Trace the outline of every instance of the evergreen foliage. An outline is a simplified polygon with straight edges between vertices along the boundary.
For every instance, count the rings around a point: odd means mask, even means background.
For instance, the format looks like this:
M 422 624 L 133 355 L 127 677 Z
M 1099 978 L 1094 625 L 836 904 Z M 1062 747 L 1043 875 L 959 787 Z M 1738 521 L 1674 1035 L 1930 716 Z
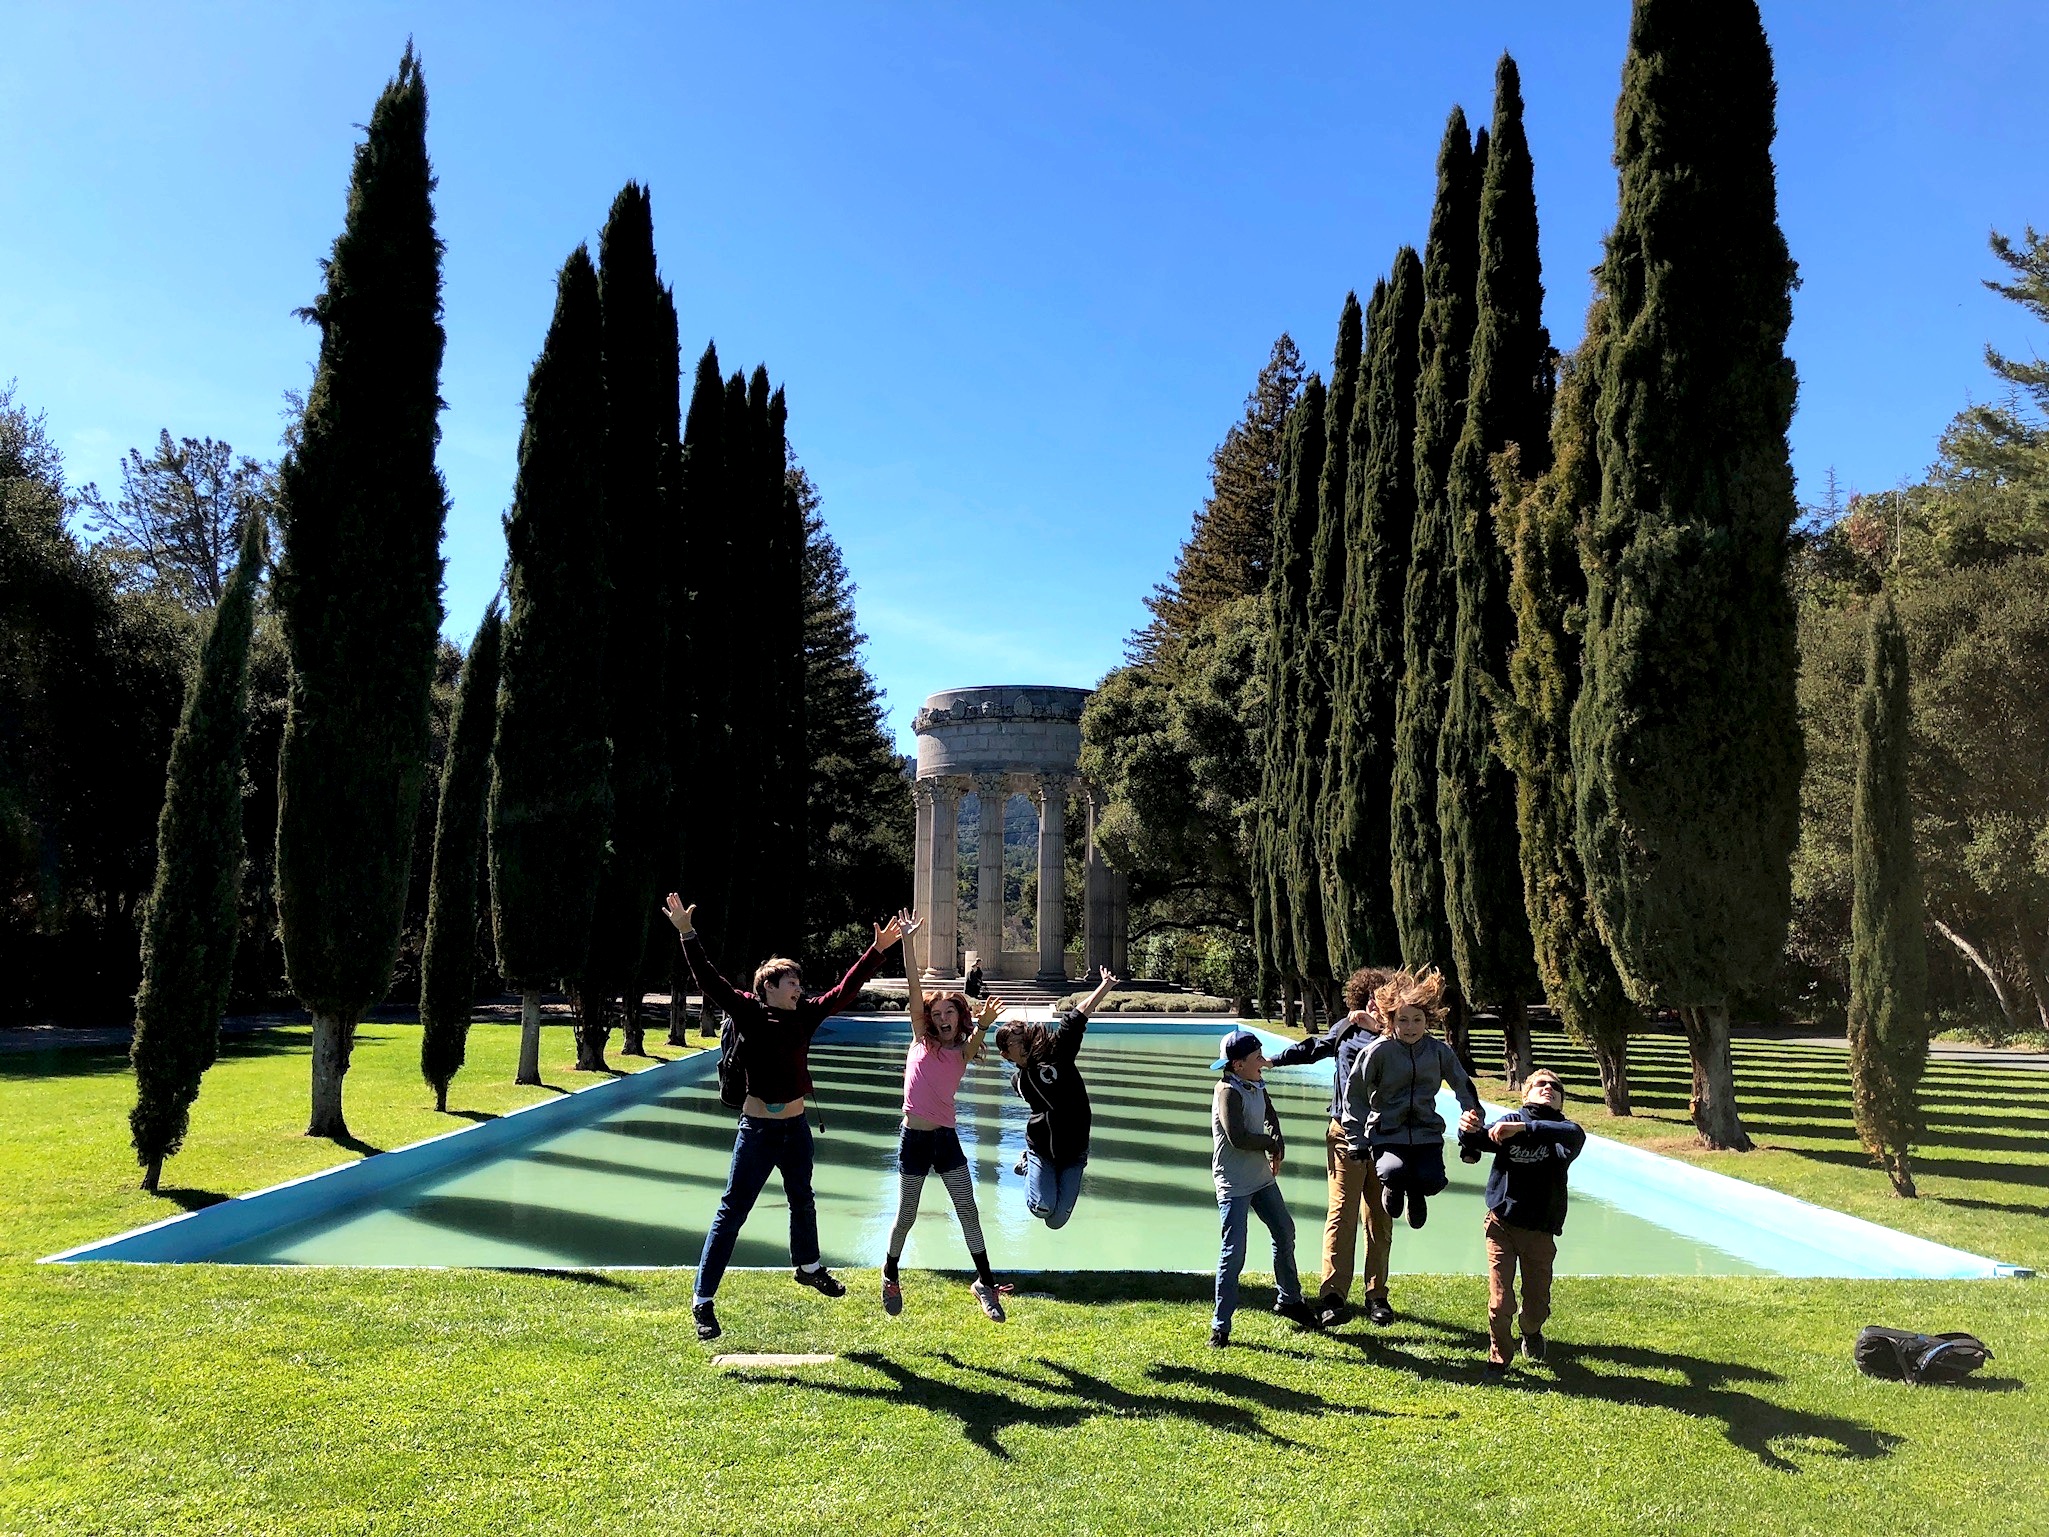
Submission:
M 729 804 L 733 781 L 728 702 L 731 697 L 729 657 L 735 598 L 728 523 L 725 384 L 714 344 L 707 344 L 697 364 L 683 434 L 676 570 L 671 593 L 687 598 L 683 617 L 672 632 L 671 677 L 675 681 L 670 728 L 676 786 L 675 815 L 682 888 L 698 900 L 708 946 L 722 965 L 738 967 L 725 950 L 723 881 L 732 861 L 733 825 L 723 809 Z M 679 947 L 672 947 L 672 973 L 680 984 L 686 977 Z
M 1438 751 L 1437 803 L 1447 918 L 1457 976 L 1468 1002 L 1502 1009 L 1508 1085 L 1516 1092 L 1532 1065 L 1525 1002 L 1539 985 L 1524 900 L 1516 816 L 1516 782 L 1496 746 L 1491 699 L 1501 697 L 1514 630 L 1504 550 L 1495 535 L 1490 460 L 1510 444 L 1518 445 L 1526 473 L 1540 474 L 1548 457 L 1551 355 L 1544 325 L 1535 194 L 1516 65 L 1504 54 L 1497 68 L 1494 117 L 1480 194 L 1475 315 L 1466 410 L 1447 476 L 1455 613 L 1450 681 Z
M 1898 1195 L 1916 1195 L 1910 1164 L 1910 1146 L 1924 1131 L 1917 1092 L 1928 1052 L 1927 969 L 1922 890 L 1915 850 L 1913 806 L 1909 780 L 1911 719 L 1907 641 L 1889 594 L 1882 593 L 1871 608 L 1866 683 L 1858 704 L 1858 759 L 1852 833 L 1853 896 L 1848 1025 L 1855 1119 L 1860 1140 L 1884 1168 Z
M 1310 568 L 1318 520 L 1322 461 L 1326 445 L 1325 391 L 1320 377 L 1311 373 L 1289 418 L 1283 446 L 1281 485 L 1273 523 L 1273 547 L 1268 577 L 1265 674 L 1269 706 L 1262 759 L 1257 856 L 1267 889 L 1264 907 L 1254 909 L 1271 927 L 1255 937 L 1274 975 L 1286 986 L 1328 965 L 1318 918 L 1302 909 L 1317 899 L 1300 885 L 1305 861 L 1294 851 L 1297 835 L 1310 840 L 1308 867 L 1313 881 L 1313 835 L 1294 799 L 1296 758 L 1304 751 L 1301 656 L 1307 641 Z M 1313 958 L 1297 946 L 1298 923 L 1319 941 Z
M 273 587 L 292 658 L 291 696 L 281 754 L 277 865 L 280 929 L 290 984 L 315 1017 L 311 1135 L 346 1137 L 341 1091 L 356 1019 L 388 987 L 397 951 L 410 873 L 411 834 L 426 768 L 428 701 L 440 622 L 440 541 L 447 497 L 435 464 L 442 351 L 440 258 L 426 145 L 427 95 L 411 45 L 377 103 L 354 160 L 345 225 L 325 266 L 325 288 L 306 313 L 321 329 L 319 360 L 295 448 L 281 466 L 279 511 L 284 544 Z
M 2039 532 L 2049 521 L 2049 361 L 2037 356 L 2031 362 L 2010 358 L 1988 344 L 1985 361 L 2011 393 L 2000 405 L 1968 408 L 1944 437 L 1944 452 L 1970 474 L 2013 486 L 2025 500 L 2027 521 Z M 1990 237 L 1994 256 L 2014 274 L 2013 282 L 1986 281 L 1987 288 L 2021 305 L 2039 320 L 2049 321 L 2049 238 L 2028 226 L 2020 248 L 1997 231 Z
M 1494 719 L 1502 753 L 1515 778 L 1523 899 L 1544 991 L 1564 1028 L 1592 1053 L 1609 1113 L 1630 1115 L 1626 1033 L 1641 1017 L 1626 995 L 1588 905 L 1576 840 L 1574 782 L 1569 750 L 1571 710 L 1581 682 L 1580 634 L 1584 623 L 1587 581 L 1579 558 L 1579 529 L 1598 509 L 1600 482 L 1595 416 L 1607 306 L 1598 298 L 1590 308 L 1584 342 L 1562 373 L 1550 446 L 1552 465 L 1532 485 L 1508 484 L 1496 506 L 1499 537 L 1510 555 L 1509 590 L 1518 633 Z M 1517 454 L 1511 449 L 1497 462 L 1513 467 Z
M 156 875 L 142 929 L 142 971 L 131 1054 L 138 1089 L 129 1124 L 146 1191 L 157 1190 L 163 1161 L 181 1146 L 202 1076 L 214 1061 L 233 968 L 242 859 L 241 774 L 249 645 L 265 547 L 265 525 L 245 519 L 240 551 L 208 630 L 171 750 L 159 827 Z
M 495 598 L 478 626 L 465 662 L 452 711 L 439 788 L 421 974 L 421 1075 L 435 1091 L 437 1110 L 445 1110 L 449 1083 L 463 1064 L 467 1034 L 474 1006 L 479 877 L 483 854 L 486 804 L 491 777 L 491 751 L 496 729 L 503 623 Z
M 1414 453 L 1418 334 L 1423 302 L 1423 270 L 1414 249 L 1403 246 L 1369 310 L 1362 376 L 1351 425 L 1347 480 L 1348 572 L 1336 646 L 1338 664 L 1332 733 L 1331 813 L 1325 822 L 1326 916 L 1333 974 L 1346 975 L 1355 965 L 1394 965 L 1400 958 L 1391 887 L 1392 787 L 1396 700 L 1403 673 L 1403 612 L 1414 512 Z
M 585 248 L 579 245 L 561 267 L 551 325 L 530 376 L 512 507 L 506 516 L 508 612 L 488 814 L 493 926 L 500 966 L 509 984 L 527 998 L 520 1081 L 538 1081 L 539 992 L 577 974 L 583 967 L 612 805 L 605 700 L 593 683 L 602 673 L 612 581 L 605 538 L 603 462 L 605 406 L 599 278 Z
M 1436 797 L 1437 753 L 1451 668 L 1455 607 L 1452 573 L 1452 521 L 1447 481 L 1451 455 L 1463 428 L 1474 317 L 1480 158 L 1472 146 L 1462 109 L 1452 109 L 1438 156 L 1438 186 L 1423 262 L 1424 301 L 1419 324 L 1414 469 L 1415 516 L 1403 604 L 1403 675 L 1397 699 L 1392 784 L 1392 882 L 1395 918 L 1403 962 L 1412 967 L 1436 965 L 1455 988 L 1458 978 L 1445 909 Z
M 660 889 L 671 825 L 667 722 L 651 702 L 664 698 L 668 640 L 667 590 L 654 554 L 662 546 L 664 510 L 660 480 L 665 412 L 661 397 L 668 370 L 660 354 L 666 326 L 654 248 L 650 200 L 645 189 L 630 181 L 616 197 L 601 235 L 598 265 L 605 406 L 602 543 L 609 568 L 609 620 L 600 686 L 610 757 L 611 819 L 585 954 L 575 982 L 579 1070 L 602 1071 L 614 1006 L 637 1023 L 644 957 Z
M 1210 493 L 1195 516 L 1189 539 L 1182 545 L 1172 577 L 1145 600 L 1152 619 L 1132 637 L 1126 649 L 1132 662 L 1173 664 L 1176 644 L 1210 613 L 1245 596 L 1265 593 L 1273 540 L 1273 517 L 1280 483 L 1282 442 L 1288 416 L 1300 394 L 1304 372 L 1297 346 L 1285 331 L 1276 341 L 1246 400 L 1244 414 L 1210 456 Z
M 789 472 L 786 395 L 779 387 L 768 398 L 765 429 L 755 470 L 765 547 L 757 607 L 761 619 L 765 691 L 754 711 L 766 748 L 765 807 L 758 875 L 764 944 L 780 950 L 795 946 L 803 933 L 808 880 L 807 813 L 809 758 L 806 736 L 806 647 L 805 520 Z M 765 369 L 756 371 L 765 386 Z
M 1786 439 L 1797 383 L 1784 349 L 1795 270 L 1776 220 L 1772 59 L 1754 3 L 1636 0 L 1616 124 L 1621 203 L 1600 278 L 1611 309 L 1599 404 L 1603 499 L 1585 545 L 1590 579 L 1584 686 L 1572 720 L 1578 827 L 1592 901 L 1624 982 L 1637 1002 L 1680 1007 L 1696 1066 L 1695 1121 L 1709 1146 L 1746 1148 L 1727 1055 L 1727 1008 L 1733 991 L 1769 977 L 1785 939 L 1803 752 L 1795 703 L 1795 615 L 1787 577 L 1788 535 L 1796 513 Z

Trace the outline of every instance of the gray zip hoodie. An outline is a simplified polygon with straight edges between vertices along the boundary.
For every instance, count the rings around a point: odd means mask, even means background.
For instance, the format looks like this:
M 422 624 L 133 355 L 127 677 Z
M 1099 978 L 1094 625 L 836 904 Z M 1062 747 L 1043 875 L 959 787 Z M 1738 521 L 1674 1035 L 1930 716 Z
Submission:
M 1448 1081 L 1462 1109 L 1480 1108 L 1472 1083 L 1448 1043 L 1428 1034 L 1407 1045 L 1391 1034 L 1374 1042 L 1356 1058 L 1345 1088 L 1342 1122 L 1353 1155 L 1363 1159 L 1372 1143 L 1411 1145 L 1443 1140 L 1447 1129 L 1434 1106 L 1440 1085 Z

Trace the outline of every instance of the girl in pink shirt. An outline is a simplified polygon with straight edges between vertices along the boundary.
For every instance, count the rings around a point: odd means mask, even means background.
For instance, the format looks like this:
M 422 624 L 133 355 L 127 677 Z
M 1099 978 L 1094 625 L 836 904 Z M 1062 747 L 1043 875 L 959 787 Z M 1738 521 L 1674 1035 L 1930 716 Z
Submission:
M 882 1303 L 889 1316 L 900 1314 L 903 1302 L 898 1263 L 916 1217 L 927 1173 L 937 1172 L 950 1196 L 978 1276 L 971 1289 L 987 1315 L 998 1323 L 1005 1319 L 999 1288 L 988 1263 L 968 1162 L 956 1134 L 956 1095 L 968 1066 L 981 1051 L 987 1028 L 1001 1012 L 1001 1003 L 991 998 L 973 1015 L 966 995 L 950 991 L 928 1001 L 919 984 L 917 955 L 907 947 L 905 958 L 913 1039 L 905 1065 L 903 1114 L 899 1148 L 900 1204 L 890 1239 L 882 1279 Z

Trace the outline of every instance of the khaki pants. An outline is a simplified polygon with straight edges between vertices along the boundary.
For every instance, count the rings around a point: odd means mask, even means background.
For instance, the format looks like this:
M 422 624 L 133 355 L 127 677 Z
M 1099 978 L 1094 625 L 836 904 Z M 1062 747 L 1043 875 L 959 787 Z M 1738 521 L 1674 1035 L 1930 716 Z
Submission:
M 1381 1182 L 1371 1160 L 1353 1161 L 1346 1156 L 1348 1143 L 1342 1124 L 1333 1118 L 1326 1132 L 1326 1161 L 1328 1209 L 1323 1248 L 1319 1301 L 1325 1305 L 1346 1302 L 1353 1282 L 1357 1232 L 1363 1214 L 1367 1230 L 1363 1281 L 1366 1298 L 1386 1299 L 1392 1222 L 1381 1206 Z
M 1516 1269 L 1520 1264 L 1523 1287 L 1520 1320 L 1521 1335 L 1541 1334 L 1549 1315 L 1557 1238 L 1547 1232 L 1510 1226 L 1490 1212 L 1485 1219 L 1484 1232 L 1489 1274 L 1489 1307 L 1490 1361 L 1504 1366 L 1512 1360 L 1516 1347 L 1510 1324 L 1516 1312 Z

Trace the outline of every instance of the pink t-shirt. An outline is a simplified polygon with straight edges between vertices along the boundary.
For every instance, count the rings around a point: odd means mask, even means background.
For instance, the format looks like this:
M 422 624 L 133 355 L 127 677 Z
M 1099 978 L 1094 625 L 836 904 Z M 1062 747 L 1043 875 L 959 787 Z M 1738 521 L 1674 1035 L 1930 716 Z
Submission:
M 968 1065 L 966 1051 L 956 1047 L 937 1047 L 921 1039 L 913 1041 L 907 1057 L 904 1078 L 904 1111 L 941 1126 L 952 1127 L 956 1124 L 955 1099 Z

